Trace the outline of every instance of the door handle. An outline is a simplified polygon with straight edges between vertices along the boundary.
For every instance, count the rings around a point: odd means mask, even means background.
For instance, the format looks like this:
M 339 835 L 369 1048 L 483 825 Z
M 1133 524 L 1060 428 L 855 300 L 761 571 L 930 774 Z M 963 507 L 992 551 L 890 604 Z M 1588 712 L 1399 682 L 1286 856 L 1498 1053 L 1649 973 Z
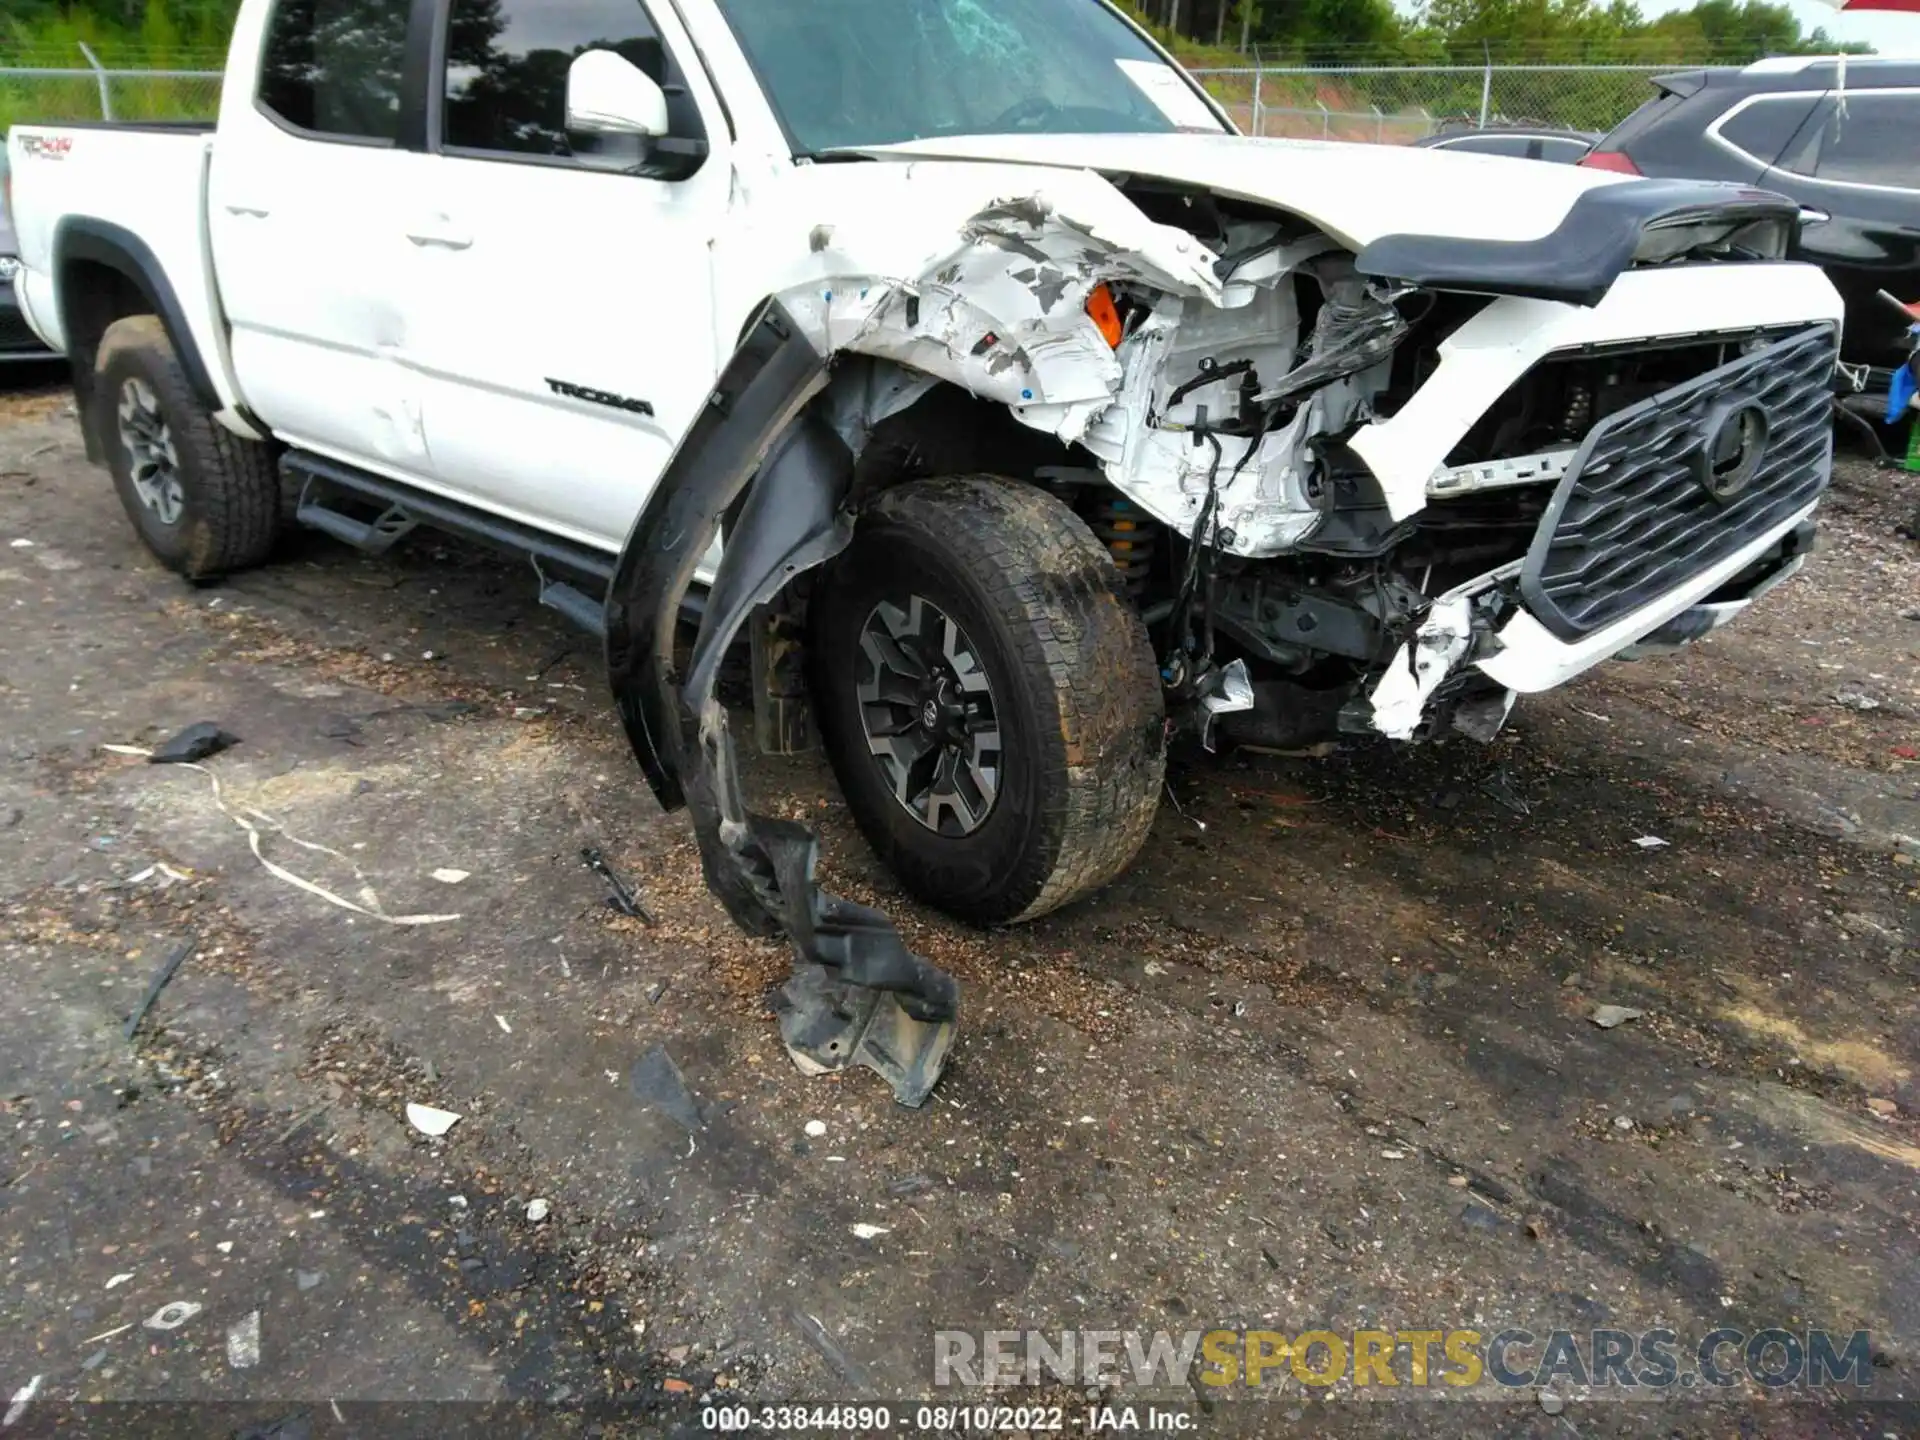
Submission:
M 230 202 L 223 207 L 230 215 L 258 218 L 266 218 L 271 214 L 267 208 L 234 202 Z
M 412 225 L 406 232 L 407 238 L 417 246 L 431 246 L 454 250 L 464 250 L 473 244 L 472 236 L 453 225 L 449 218 L 442 214 Z

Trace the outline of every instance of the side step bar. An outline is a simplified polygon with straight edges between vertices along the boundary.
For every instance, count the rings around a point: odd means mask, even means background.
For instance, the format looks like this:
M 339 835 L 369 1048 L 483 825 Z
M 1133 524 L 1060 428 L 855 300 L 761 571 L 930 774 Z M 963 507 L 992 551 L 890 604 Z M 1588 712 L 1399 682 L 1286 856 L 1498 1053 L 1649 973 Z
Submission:
M 310 453 L 290 450 L 279 462 L 283 475 L 301 486 L 296 520 L 368 554 L 381 554 L 422 524 L 532 562 L 539 585 L 538 601 L 590 634 L 605 635 L 604 601 L 587 592 L 592 588 L 603 593 L 612 576 L 617 557 L 450 499 Z M 337 494 L 383 507 L 371 523 L 351 516 L 326 503 Z M 569 579 L 555 579 L 551 571 L 563 572 Z

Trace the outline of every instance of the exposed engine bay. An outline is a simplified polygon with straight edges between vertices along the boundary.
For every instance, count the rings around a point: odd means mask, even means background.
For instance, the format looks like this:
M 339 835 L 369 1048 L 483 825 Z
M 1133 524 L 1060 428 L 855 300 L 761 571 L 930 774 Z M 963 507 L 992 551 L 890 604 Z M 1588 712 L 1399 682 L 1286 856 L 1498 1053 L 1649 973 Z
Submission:
M 1391 423 L 1440 370 L 1448 341 L 1478 319 L 1508 320 L 1543 303 L 1396 280 L 1308 222 L 1170 187 L 1133 183 L 1122 192 L 1156 232 L 1157 250 L 1055 211 L 1043 195 L 995 206 L 971 219 L 963 246 L 913 284 L 897 285 L 844 341 L 832 299 L 818 318 L 841 352 L 824 402 L 858 457 L 876 434 L 925 432 L 943 379 L 1060 441 L 1057 455 L 1024 447 L 1022 473 L 1066 498 L 1108 546 L 1154 636 L 1172 710 L 1204 739 L 1290 750 L 1368 731 L 1411 740 L 1449 727 L 1490 740 L 1520 688 L 1457 670 L 1494 633 L 1514 600 L 1498 571 L 1521 563 L 1580 444 L 1601 421 L 1783 339 L 1792 324 L 1582 344 L 1521 367 L 1481 413 L 1456 408 L 1424 437 L 1435 459 L 1414 482 L 1369 458 L 1396 460 Z M 1686 209 L 1641 231 L 1620 260 L 1640 272 L 1781 258 L 1788 233 L 1775 204 L 1704 215 Z M 905 469 L 881 469 L 879 484 L 950 461 L 926 443 Z M 1443 601 L 1447 640 L 1418 642 L 1419 627 Z M 1469 615 L 1448 594 L 1491 576 Z M 1762 563 L 1782 572 L 1799 552 L 1786 541 Z

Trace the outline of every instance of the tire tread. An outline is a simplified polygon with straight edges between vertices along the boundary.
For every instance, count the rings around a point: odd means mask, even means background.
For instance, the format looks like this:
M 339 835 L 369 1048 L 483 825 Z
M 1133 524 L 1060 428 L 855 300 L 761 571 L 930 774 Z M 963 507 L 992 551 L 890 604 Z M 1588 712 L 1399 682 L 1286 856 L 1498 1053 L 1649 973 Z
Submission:
M 188 380 L 159 316 L 137 315 L 120 318 L 107 328 L 97 352 L 96 371 L 103 376 L 120 357 L 127 356 L 154 388 L 177 435 L 176 446 L 192 457 L 195 473 L 194 493 L 199 510 L 177 568 L 188 580 L 206 580 L 259 564 L 268 559 L 283 528 L 280 483 L 271 446 L 234 435 L 210 414 Z M 116 388 L 102 385 L 98 403 L 103 407 L 100 433 L 111 445 L 114 431 L 105 418 L 114 413 Z
M 1110 555 L 1079 517 L 1056 497 L 1037 487 L 995 475 L 961 475 L 918 481 L 882 493 L 874 507 L 888 519 L 942 538 L 948 550 L 1014 639 L 1025 680 L 1048 676 L 1058 710 L 1058 769 L 1066 783 L 1043 785 L 1041 807 L 1042 842 L 1006 897 L 1012 910 L 1000 920 L 1028 921 L 1090 893 L 1122 873 L 1143 845 L 1156 813 L 1164 776 L 1164 707 L 1145 626 L 1126 598 Z

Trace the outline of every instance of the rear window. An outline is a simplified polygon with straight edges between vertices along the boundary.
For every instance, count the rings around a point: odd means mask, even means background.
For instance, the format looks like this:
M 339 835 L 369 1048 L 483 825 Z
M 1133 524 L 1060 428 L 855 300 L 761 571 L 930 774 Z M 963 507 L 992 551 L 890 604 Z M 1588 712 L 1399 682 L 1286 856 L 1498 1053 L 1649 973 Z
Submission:
M 263 50 L 257 100 L 261 107 L 290 126 L 322 136 L 393 143 L 399 139 L 401 90 L 410 0 L 279 0 L 269 21 Z

